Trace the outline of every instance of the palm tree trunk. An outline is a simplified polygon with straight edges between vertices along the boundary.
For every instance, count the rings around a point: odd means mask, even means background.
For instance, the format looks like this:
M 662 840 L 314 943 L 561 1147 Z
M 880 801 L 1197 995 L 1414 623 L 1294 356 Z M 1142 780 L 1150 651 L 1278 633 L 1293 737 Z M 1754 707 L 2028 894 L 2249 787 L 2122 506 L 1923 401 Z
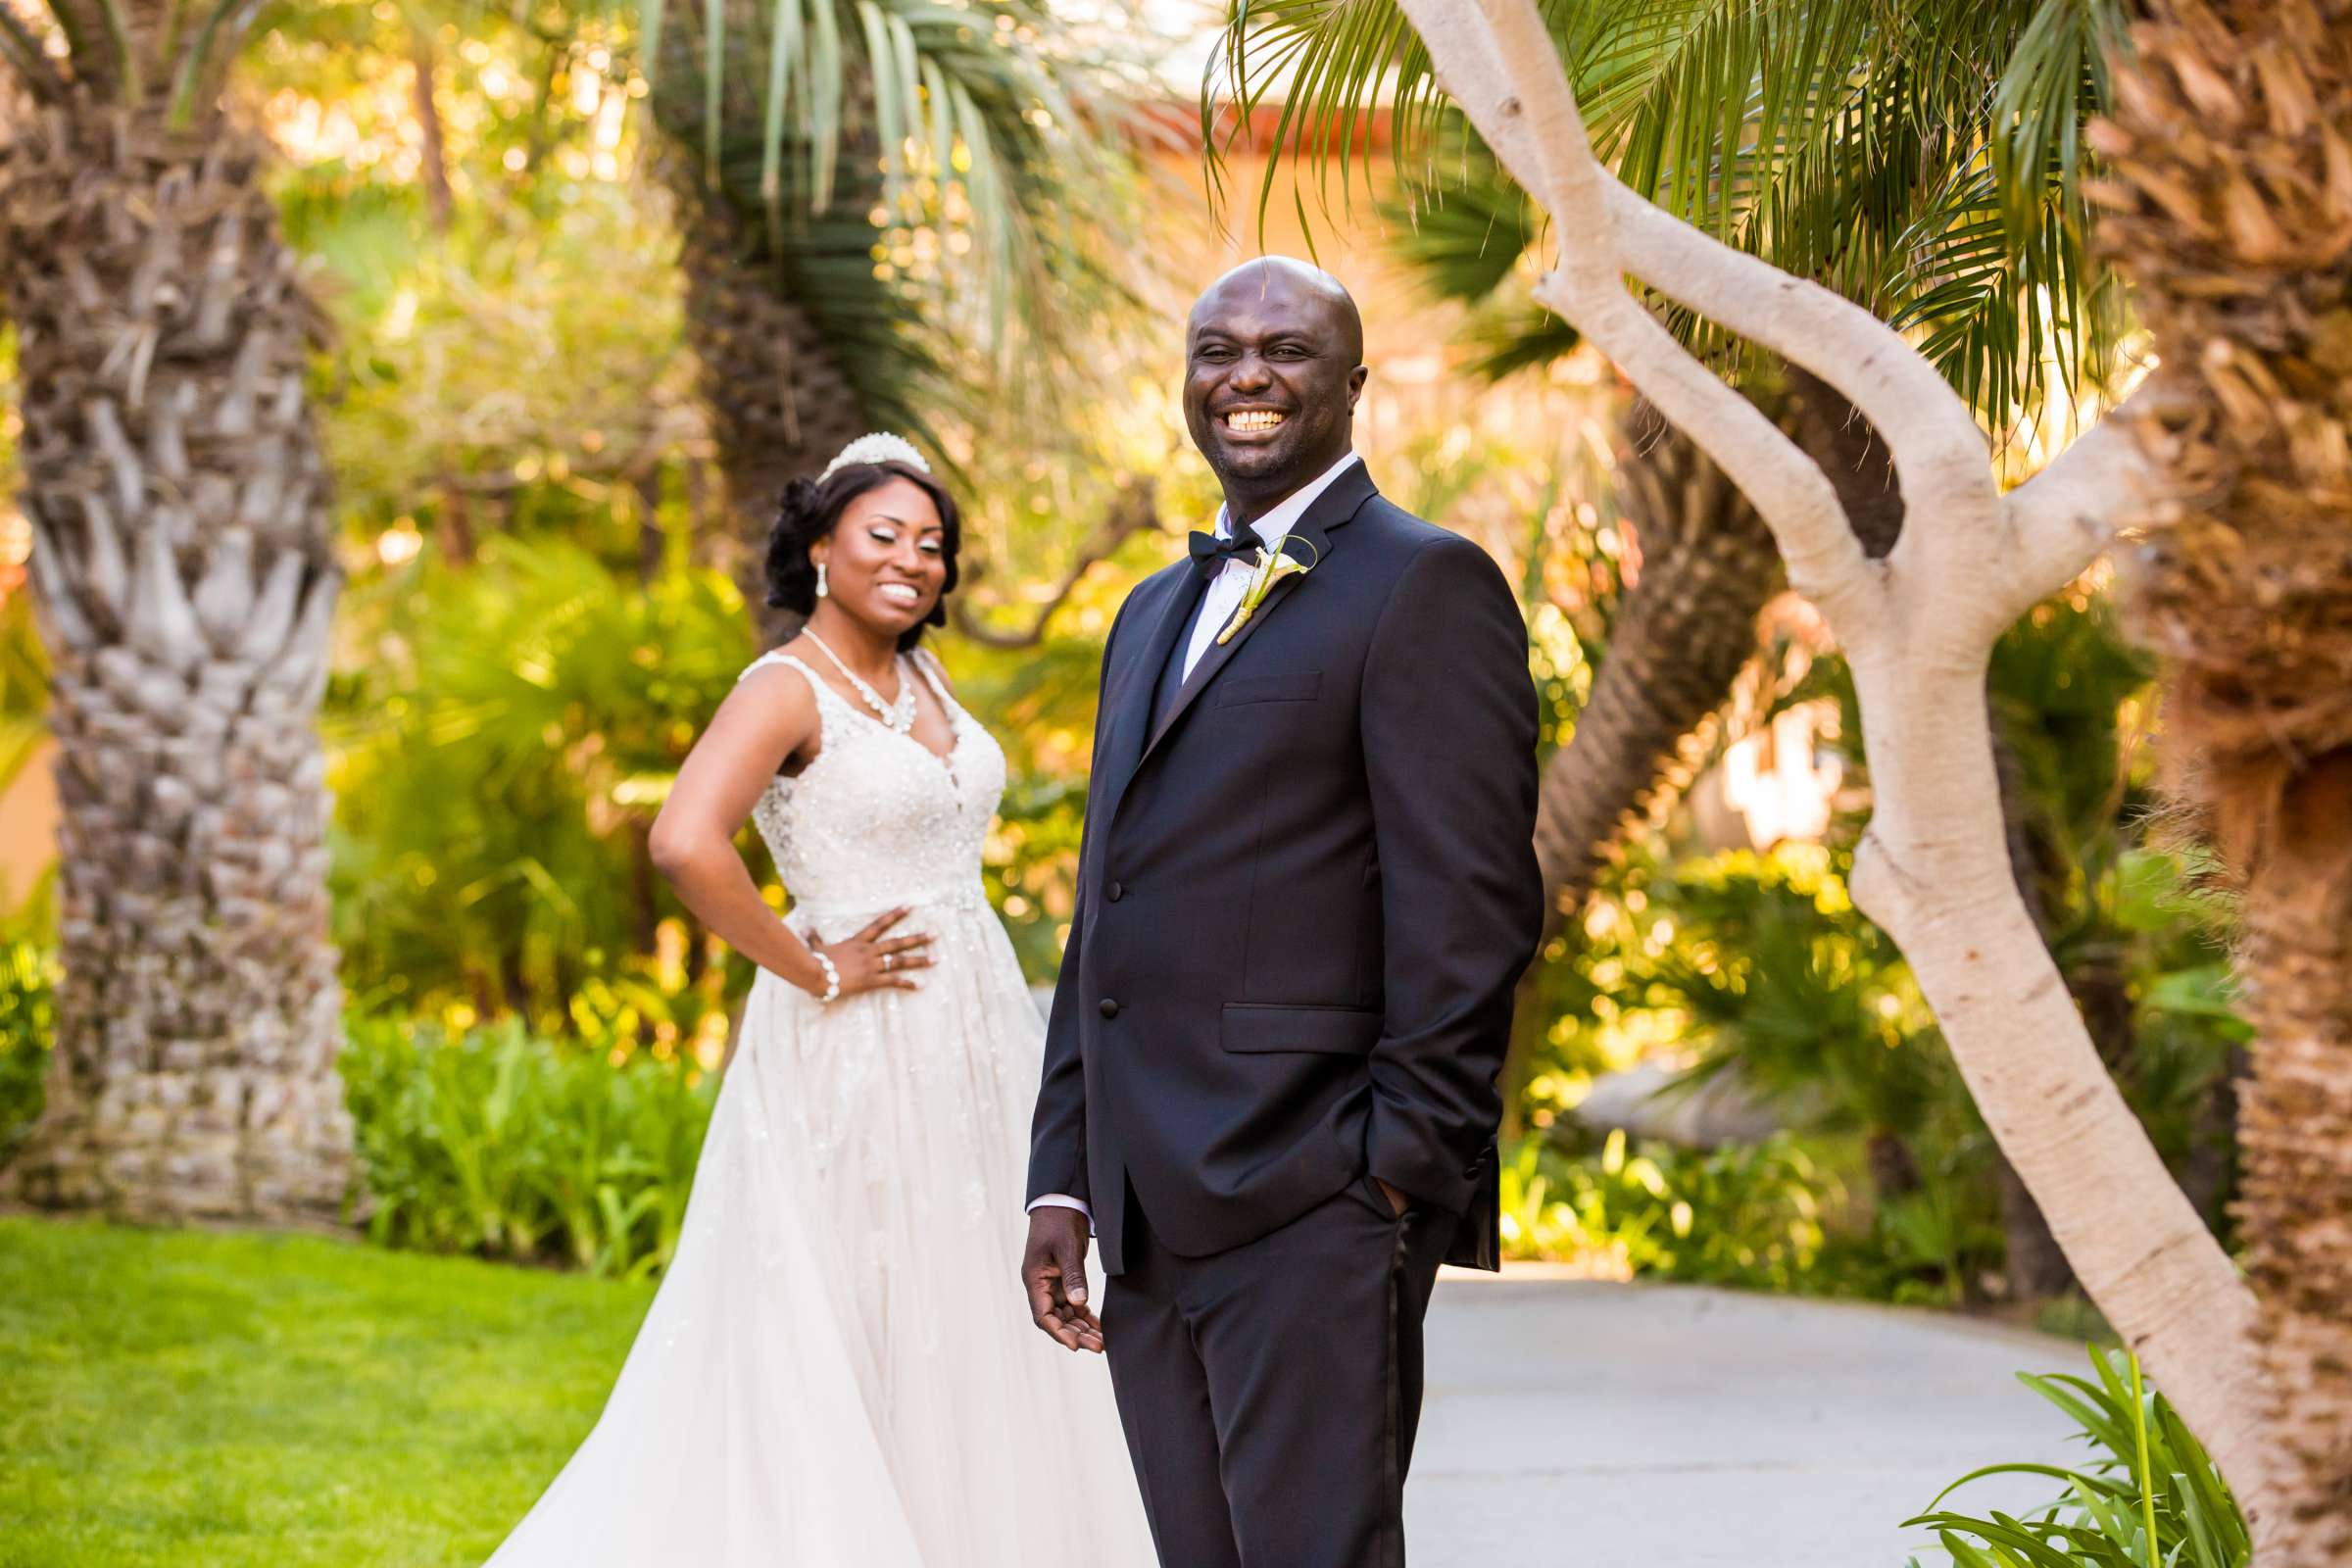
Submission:
M 156 108 L 97 107 L 84 95 L 18 125 L 0 154 L 0 299 L 22 333 L 24 503 L 36 532 L 32 566 L 54 676 L 52 719 L 60 746 L 63 984 L 46 1110 L 5 1180 L 24 1201 L 149 1219 L 336 1220 L 349 1183 L 352 1139 L 336 1074 L 340 1004 L 325 894 L 327 798 L 316 723 L 339 576 L 330 548 L 327 480 L 304 387 L 307 350 L 319 328 L 261 182 L 262 147 L 206 117 L 206 131 L 172 132 Z
M 1536 842 L 1539 865 L 1552 897 L 1547 919 L 1554 925 L 1581 906 L 1605 856 L 1625 820 L 1688 772 L 1675 766 L 1687 736 L 1725 702 L 1733 682 L 1756 651 L 1755 617 L 1780 585 L 1779 559 L 1769 532 L 1738 489 L 1688 438 L 1639 403 L 1627 423 L 1628 450 L 1620 466 L 1621 505 L 1643 551 L 1639 580 L 1628 594 L 1575 732 L 1547 764 L 1540 793 Z
M 1776 545 L 1754 507 L 1689 437 L 1641 401 L 1628 420 L 1629 453 L 1621 466 L 1622 505 L 1643 549 L 1641 578 L 1628 598 L 1575 734 L 1547 766 L 1540 799 L 1536 848 L 1546 884 L 1554 893 L 1548 918 L 1553 925 L 1580 906 L 1610 844 L 1632 811 L 1686 781 L 1687 770 L 1675 767 L 1690 732 L 1725 702 L 1733 682 L 1755 651 L 1754 618 L 1785 584 Z M 1899 535 L 1903 506 L 1882 439 L 1848 402 L 1802 368 L 1788 366 L 1784 394 L 1770 399 L 1778 416 L 1832 479 L 1849 520 L 1870 557 L 1885 557 Z
M 688 339 L 700 361 L 700 381 L 729 500 L 729 568 L 769 644 L 787 632 L 782 616 L 765 605 L 764 553 L 783 489 L 793 476 L 813 476 L 836 452 L 869 428 L 865 413 L 826 337 L 804 310 L 783 291 L 772 268 L 763 264 L 756 237 L 724 197 L 710 193 L 684 157 L 673 150 L 663 161 L 680 218 Z
M 1637 813 L 1665 805 L 1688 783 L 1691 733 L 1726 702 L 1736 679 L 1756 652 L 1755 617 L 1785 585 L 1778 550 L 1761 517 L 1740 490 L 1688 436 L 1640 400 L 1626 421 L 1627 451 L 1619 468 L 1621 505 L 1643 551 L 1640 579 L 1629 593 L 1573 736 L 1546 764 L 1540 790 L 1536 849 L 1548 897 L 1544 941 L 1581 907 L 1615 841 Z M 1901 504 L 1883 446 L 1867 422 L 1827 384 L 1791 365 L 1777 411 L 1836 481 L 1849 516 L 1871 554 L 1883 557 L 1900 531 Z M 1522 981 L 1504 1076 L 1507 1133 L 1518 1134 L 1520 1097 L 1544 1020 L 1532 1016 L 1534 969 Z
M 1541 781 L 1534 848 L 1547 896 L 1544 944 L 1581 908 L 1620 833 L 1644 808 L 1663 805 L 1688 782 L 1688 738 L 1726 700 L 1738 675 L 1756 652 L 1755 617 L 1782 582 L 1777 549 L 1754 509 L 1710 460 L 1645 403 L 1637 402 L 1626 422 L 1627 449 L 1619 465 L 1620 504 L 1642 550 L 1641 571 L 1613 626 L 1604 659 L 1570 738 L 1547 761 Z M 1545 1026 L 1537 1002 L 1538 963 L 1521 976 L 1502 1079 L 1506 1138 L 1521 1135 L 1523 1093 Z
M 2241 878 L 2243 938 L 2236 960 L 2255 1039 L 2240 1095 L 2240 1230 L 2256 1300 L 2257 1352 L 2269 1375 L 2278 1507 L 2263 1523 L 2261 1568 L 2314 1568 L 2352 1559 L 2352 6 L 2341 0 L 2157 1 L 2134 32 L 2135 60 L 2120 65 L 2115 122 L 2099 128 L 2113 170 L 2102 236 L 2164 354 L 2162 398 L 2139 431 L 2166 470 L 2154 501 L 2167 526 L 2135 554 L 2132 585 L 2143 631 L 2163 660 L 2165 717 L 2178 782 L 2207 812 L 2224 857 Z

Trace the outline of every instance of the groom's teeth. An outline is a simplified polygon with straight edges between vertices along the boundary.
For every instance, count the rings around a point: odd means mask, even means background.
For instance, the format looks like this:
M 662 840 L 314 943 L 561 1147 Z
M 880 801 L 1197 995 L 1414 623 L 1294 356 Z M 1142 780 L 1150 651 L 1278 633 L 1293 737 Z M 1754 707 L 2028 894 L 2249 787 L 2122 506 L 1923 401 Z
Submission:
M 1270 411 L 1250 410 L 1231 413 L 1226 417 L 1229 428 L 1239 431 L 1250 431 L 1270 429 L 1280 424 L 1285 416 L 1280 412 Z

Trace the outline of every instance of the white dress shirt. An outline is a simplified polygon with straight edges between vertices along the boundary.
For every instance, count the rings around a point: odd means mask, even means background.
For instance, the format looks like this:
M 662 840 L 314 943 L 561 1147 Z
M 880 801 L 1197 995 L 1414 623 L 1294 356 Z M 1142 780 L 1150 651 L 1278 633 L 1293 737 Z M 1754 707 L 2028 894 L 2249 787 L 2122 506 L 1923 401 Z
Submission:
M 1184 659 L 1182 677 L 1188 679 L 1219 631 L 1240 606 L 1256 567 L 1229 557 L 1203 594 Z M 1277 548 L 1316 499 L 1360 459 L 1350 450 L 1320 475 L 1292 493 L 1250 525 L 1268 550 Z M 1088 1203 L 1066 1194 L 1043 1195 L 1026 1206 L 1031 1213 L 1043 1206 L 1066 1206 L 1092 1216 Z M 1228 509 L 1221 506 L 1215 521 L 1215 534 L 1221 539 L 1233 537 Z
M 1215 637 L 1241 604 L 1255 566 L 1229 557 L 1205 591 L 1182 666 L 1182 677 L 1188 679 Z M 1315 500 L 1353 465 L 1360 461 L 1351 450 L 1316 478 L 1292 493 L 1250 525 L 1268 550 L 1278 547 Z M 1220 507 L 1214 531 L 1220 540 L 1233 536 L 1228 509 Z

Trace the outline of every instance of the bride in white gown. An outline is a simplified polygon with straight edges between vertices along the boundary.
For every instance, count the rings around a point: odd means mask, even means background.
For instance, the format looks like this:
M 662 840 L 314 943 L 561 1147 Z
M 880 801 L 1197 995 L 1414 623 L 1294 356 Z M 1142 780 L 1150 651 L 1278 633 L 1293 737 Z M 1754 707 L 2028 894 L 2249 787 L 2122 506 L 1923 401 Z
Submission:
M 678 1248 L 597 1427 L 491 1561 L 493 1568 L 1026 1568 L 1038 1562 L 1146 1568 L 1153 1559 L 1102 1360 L 1058 1349 L 1036 1332 L 1013 1286 L 1024 1234 L 1024 1161 L 1044 1034 L 1007 939 L 983 894 L 980 845 L 1005 780 L 1003 750 L 956 702 L 933 661 L 911 647 L 954 582 L 956 509 L 904 441 L 872 436 L 851 445 L 817 485 L 795 482 L 770 548 L 771 598 L 810 613 L 807 632 L 751 664 L 686 761 L 654 831 L 655 858 L 701 918 L 760 965 L 710 1124 Z M 783 923 L 768 909 L 729 840 L 747 813 L 755 819 L 796 903 Z

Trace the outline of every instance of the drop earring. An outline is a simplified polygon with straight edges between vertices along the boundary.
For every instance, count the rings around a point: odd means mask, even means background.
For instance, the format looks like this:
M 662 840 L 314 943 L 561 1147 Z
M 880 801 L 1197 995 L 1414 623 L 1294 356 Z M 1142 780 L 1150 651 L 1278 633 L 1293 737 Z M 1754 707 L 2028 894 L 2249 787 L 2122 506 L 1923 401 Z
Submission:
M 828 596 L 827 574 L 825 563 L 819 562 L 816 566 L 816 582 L 815 593 L 817 598 L 822 599 Z

